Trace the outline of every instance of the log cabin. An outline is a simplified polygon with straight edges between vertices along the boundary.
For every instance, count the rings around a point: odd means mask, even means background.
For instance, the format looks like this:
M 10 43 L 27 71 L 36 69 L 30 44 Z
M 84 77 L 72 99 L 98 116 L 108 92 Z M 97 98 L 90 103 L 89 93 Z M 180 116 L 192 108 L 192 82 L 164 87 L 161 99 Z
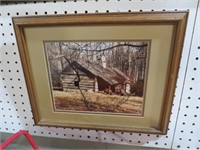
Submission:
M 87 91 L 95 92 L 108 90 L 114 92 L 112 93 L 117 93 L 117 91 L 121 91 L 122 90 L 127 93 L 130 93 L 130 80 L 128 76 L 127 76 L 117 68 L 106 68 L 101 65 L 94 62 L 89 62 L 78 61 L 74 60 L 73 62 L 64 69 L 63 70 L 61 74 L 61 82 L 63 87 L 63 91 L 67 91 L 73 89 L 79 89 Z M 80 82 L 79 80 L 80 77 Z

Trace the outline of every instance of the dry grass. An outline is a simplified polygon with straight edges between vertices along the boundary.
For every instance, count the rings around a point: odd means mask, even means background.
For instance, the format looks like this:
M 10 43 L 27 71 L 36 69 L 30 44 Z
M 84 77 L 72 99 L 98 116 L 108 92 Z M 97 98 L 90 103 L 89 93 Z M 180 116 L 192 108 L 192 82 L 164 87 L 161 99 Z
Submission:
M 66 92 L 60 91 L 53 91 L 53 94 L 55 98 L 56 109 L 61 110 L 67 110 L 86 111 L 105 112 L 124 113 L 141 114 L 142 110 L 143 98 L 139 97 L 129 96 L 131 97 L 126 96 L 110 95 L 108 95 L 100 93 L 87 92 L 83 92 L 84 96 L 87 101 L 88 108 L 86 105 L 83 100 L 83 96 L 81 95 L 80 91 L 70 91 Z

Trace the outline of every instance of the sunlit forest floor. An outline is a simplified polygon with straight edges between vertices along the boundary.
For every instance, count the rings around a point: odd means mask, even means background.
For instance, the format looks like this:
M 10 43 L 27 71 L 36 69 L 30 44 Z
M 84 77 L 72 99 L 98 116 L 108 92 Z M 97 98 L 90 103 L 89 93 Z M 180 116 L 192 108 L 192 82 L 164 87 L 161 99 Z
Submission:
M 53 93 L 55 101 L 56 109 L 59 110 L 66 110 L 85 111 L 103 112 L 122 113 L 129 113 L 137 115 L 139 115 L 142 113 L 143 99 L 142 97 L 131 96 L 127 96 L 111 95 L 99 93 L 89 92 L 84 92 L 83 90 L 83 94 L 86 100 L 84 104 L 84 102 L 82 94 L 78 90 L 76 91 L 69 91 L 65 92 L 61 91 L 53 91 Z

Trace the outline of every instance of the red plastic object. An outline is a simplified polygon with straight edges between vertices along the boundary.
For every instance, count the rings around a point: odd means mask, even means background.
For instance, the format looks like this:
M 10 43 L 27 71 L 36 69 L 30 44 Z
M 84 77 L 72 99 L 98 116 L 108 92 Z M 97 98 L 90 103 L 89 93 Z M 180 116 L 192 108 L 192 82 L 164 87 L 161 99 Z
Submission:
M 36 144 L 31 136 L 28 132 L 24 130 L 20 130 L 20 131 L 16 133 L 10 137 L 0 145 L 0 150 L 2 150 L 6 148 L 9 144 L 21 135 L 23 134 L 31 145 L 34 150 L 39 150 L 38 146 Z

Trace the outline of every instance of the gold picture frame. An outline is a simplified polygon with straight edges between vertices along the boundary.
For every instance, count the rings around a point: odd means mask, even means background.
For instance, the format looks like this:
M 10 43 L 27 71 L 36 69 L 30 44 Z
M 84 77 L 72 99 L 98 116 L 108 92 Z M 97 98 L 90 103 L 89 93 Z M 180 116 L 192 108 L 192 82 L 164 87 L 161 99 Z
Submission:
M 122 131 L 133 132 L 157 134 L 166 134 L 167 132 L 170 115 L 175 88 L 180 61 L 187 21 L 188 11 L 177 12 L 150 12 L 128 13 L 110 13 L 63 15 L 49 16 L 19 17 L 13 17 L 13 23 L 24 73 L 33 114 L 34 118 L 35 124 L 41 126 L 69 127 L 102 130 Z M 54 108 L 55 93 L 52 94 L 53 84 L 48 62 L 50 58 L 46 45 L 51 45 L 52 41 L 55 46 L 57 42 L 61 42 L 68 46 L 73 45 L 76 41 L 76 45 L 83 45 L 88 41 L 94 45 L 99 41 L 106 41 L 103 45 L 113 45 L 116 41 L 121 42 L 127 46 L 130 41 L 143 43 L 147 41 L 148 49 L 148 58 L 142 61 L 147 63 L 144 77 L 142 109 L 139 115 L 127 113 L 104 113 L 85 111 L 58 111 Z M 75 65 L 85 69 L 93 69 L 93 74 L 95 74 L 94 68 L 88 68 L 76 61 Z M 117 95 L 115 89 L 112 97 Z M 69 65 L 71 68 L 72 61 Z M 120 94 L 125 94 L 120 91 Z

